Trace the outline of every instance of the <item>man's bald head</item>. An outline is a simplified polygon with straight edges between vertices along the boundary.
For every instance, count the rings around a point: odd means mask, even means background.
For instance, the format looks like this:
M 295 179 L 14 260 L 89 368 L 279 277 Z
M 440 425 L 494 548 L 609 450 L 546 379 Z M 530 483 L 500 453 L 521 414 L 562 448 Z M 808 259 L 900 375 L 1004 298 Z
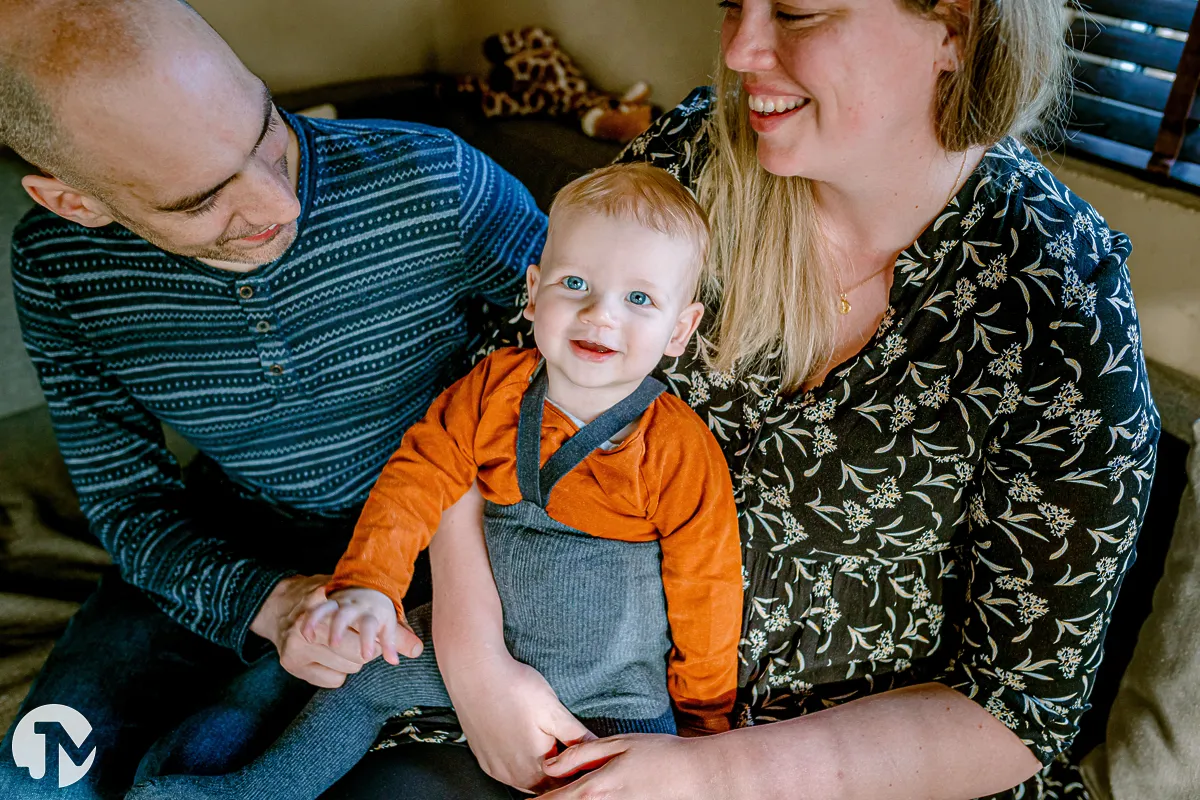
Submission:
M 181 0 L 6 0 L 0 4 L 0 140 L 32 164 L 81 189 L 97 189 L 98 180 L 80 162 L 87 162 L 74 147 L 74 137 L 63 119 L 63 106 L 76 94 L 85 93 L 99 85 L 136 71 L 146 60 L 157 42 L 180 35 L 220 40 L 199 15 Z
M 48 175 L 25 176 L 22 184 L 36 203 L 90 228 L 117 222 L 164 250 L 213 262 L 262 264 L 278 258 L 295 238 L 299 205 L 296 190 L 299 141 L 279 115 L 263 82 L 250 72 L 205 21 L 181 0 L 0 0 L 0 139 Z

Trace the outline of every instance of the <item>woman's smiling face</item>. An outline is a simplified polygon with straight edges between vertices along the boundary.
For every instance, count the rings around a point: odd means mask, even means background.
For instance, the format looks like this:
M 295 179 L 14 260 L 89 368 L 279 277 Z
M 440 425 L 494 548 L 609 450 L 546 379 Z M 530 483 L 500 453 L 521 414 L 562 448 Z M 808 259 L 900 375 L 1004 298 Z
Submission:
M 722 3 L 726 11 L 720 34 L 725 65 L 741 76 L 750 124 L 758 135 L 758 157 L 762 166 L 772 174 L 835 181 L 885 163 L 897 145 L 936 144 L 934 109 L 938 76 L 956 65 L 955 41 L 943 20 L 919 16 L 902 7 L 899 0 L 739 0 Z

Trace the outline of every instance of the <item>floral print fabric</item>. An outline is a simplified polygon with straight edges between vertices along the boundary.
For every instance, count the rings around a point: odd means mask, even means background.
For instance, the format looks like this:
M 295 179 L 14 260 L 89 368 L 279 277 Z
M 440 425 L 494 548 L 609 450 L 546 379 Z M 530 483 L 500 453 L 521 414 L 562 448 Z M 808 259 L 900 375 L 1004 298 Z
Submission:
M 741 645 L 740 725 L 765 724 L 903 685 L 937 679 L 970 696 L 1016 733 L 1046 765 L 1073 739 L 1102 656 L 1103 638 L 1122 577 L 1130 564 L 1150 488 L 1160 421 L 1149 392 L 1128 271 L 1129 240 L 1050 174 L 1022 144 L 1008 138 L 992 148 L 955 198 L 896 262 L 889 306 L 874 339 L 812 391 L 791 395 L 780 392 L 778 376 L 714 374 L 696 356 L 681 358 L 665 371 L 671 387 L 705 419 L 725 450 L 737 491 L 744 547 L 744 635 Z M 712 103 L 709 91 L 701 88 L 629 146 L 621 159 L 650 161 L 691 185 L 706 153 L 702 124 Z M 1004 797 L 1054 797 L 1071 793 L 1050 767 Z

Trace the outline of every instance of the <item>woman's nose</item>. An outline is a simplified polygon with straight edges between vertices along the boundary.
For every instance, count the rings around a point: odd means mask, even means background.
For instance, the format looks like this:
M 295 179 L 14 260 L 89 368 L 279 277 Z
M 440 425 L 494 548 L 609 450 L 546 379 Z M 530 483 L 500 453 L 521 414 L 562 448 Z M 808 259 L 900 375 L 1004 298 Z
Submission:
M 774 46 L 774 32 L 770 16 L 771 12 L 769 3 L 746 2 L 737 17 L 728 17 L 723 25 L 723 56 L 727 67 L 737 72 L 763 72 L 774 68 L 777 64 Z

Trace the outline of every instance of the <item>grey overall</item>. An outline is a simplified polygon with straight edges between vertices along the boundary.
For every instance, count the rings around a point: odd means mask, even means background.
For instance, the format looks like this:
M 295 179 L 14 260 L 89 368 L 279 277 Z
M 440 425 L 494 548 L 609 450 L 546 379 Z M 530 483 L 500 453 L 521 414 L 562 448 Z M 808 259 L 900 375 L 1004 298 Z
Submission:
M 561 524 L 549 516 L 544 508 L 557 482 L 597 448 L 639 417 L 666 387 L 648 376 L 635 392 L 577 431 L 539 470 L 542 420 L 547 384 L 545 365 L 538 368 L 522 401 L 518 425 L 516 462 L 521 501 L 509 506 L 486 503 L 483 529 L 502 608 L 505 641 L 513 657 L 539 670 L 567 708 L 598 736 L 635 732 L 676 733 L 667 687 L 666 663 L 671 642 L 661 575 L 661 549 L 658 541 L 635 543 L 599 538 Z M 372 745 L 386 721 L 417 709 L 442 709 L 452 706 L 437 667 L 430 630 L 430 610 L 428 604 L 412 610 L 407 619 L 426 647 L 420 657 L 392 666 L 378 657 L 336 690 L 320 690 L 269 751 L 238 772 L 215 776 L 168 775 L 151 777 L 134 788 L 127 798 L 315 798 L 357 763 Z M 265 659 L 264 669 L 280 669 L 276 659 Z

